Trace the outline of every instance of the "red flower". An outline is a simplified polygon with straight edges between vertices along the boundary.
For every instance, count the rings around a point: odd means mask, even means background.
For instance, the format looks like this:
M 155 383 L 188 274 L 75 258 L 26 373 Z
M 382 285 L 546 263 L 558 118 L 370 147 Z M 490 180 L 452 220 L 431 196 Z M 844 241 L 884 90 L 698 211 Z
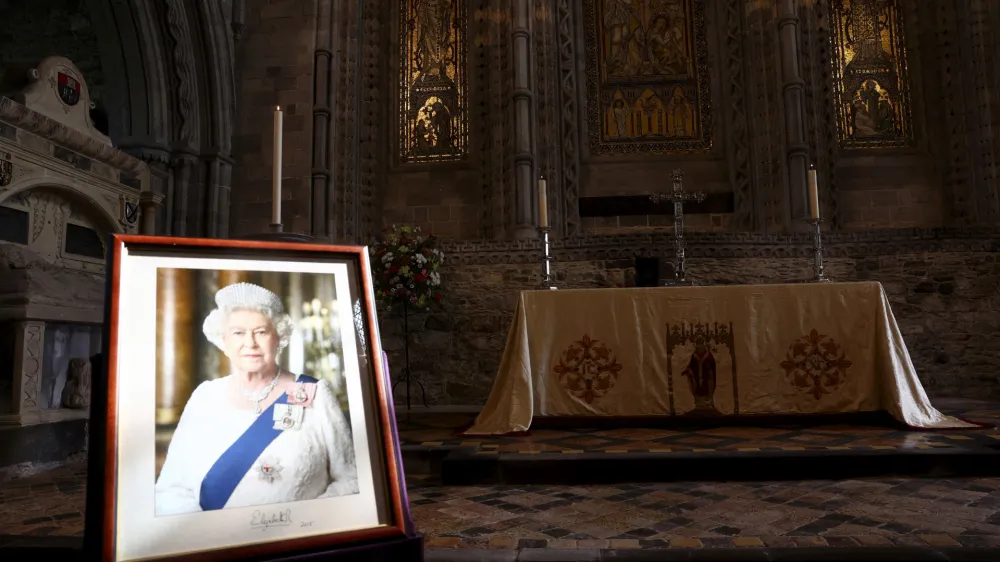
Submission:
M 390 271 L 394 273 L 398 271 L 399 268 L 396 266 L 394 265 L 390 267 Z
M 435 294 L 433 298 L 434 298 L 435 301 L 440 301 L 441 299 L 441 295 L 439 294 Z

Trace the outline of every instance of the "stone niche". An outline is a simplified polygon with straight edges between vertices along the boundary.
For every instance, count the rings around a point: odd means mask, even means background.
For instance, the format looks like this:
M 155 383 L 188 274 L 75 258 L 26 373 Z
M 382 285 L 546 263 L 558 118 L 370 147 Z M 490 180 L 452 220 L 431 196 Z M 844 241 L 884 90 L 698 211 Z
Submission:
M 0 425 L 15 426 L 57 425 L 68 421 L 79 420 L 79 427 L 49 431 L 83 445 L 85 420 L 89 414 L 91 358 L 101 353 L 106 245 L 109 234 L 153 232 L 152 211 L 160 199 L 149 191 L 149 171 L 144 163 L 116 149 L 107 137 L 95 129 L 89 114 L 92 104 L 85 79 L 69 59 L 50 56 L 28 71 L 23 89 L 0 98 Z M 19 438 L 0 428 L 0 467 L 23 462 L 59 459 L 19 458 L 38 447 L 37 438 Z M 73 452 L 70 442 L 47 448 L 61 455 Z

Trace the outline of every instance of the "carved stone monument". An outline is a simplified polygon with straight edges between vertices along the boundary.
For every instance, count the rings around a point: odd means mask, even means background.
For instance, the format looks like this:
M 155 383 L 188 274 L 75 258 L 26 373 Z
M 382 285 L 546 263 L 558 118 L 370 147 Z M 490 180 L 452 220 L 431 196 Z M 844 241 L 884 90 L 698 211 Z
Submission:
M 149 172 L 146 164 L 116 149 L 109 138 L 96 129 L 90 117 L 92 102 L 85 78 L 71 61 L 61 57 L 48 57 L 28 72 L 22 90 L 0 99 L 0 425 L 31 425 L 86 420 L 90 401 L 90 358 L 101 351 L 106 240 L 110 233 L 154 233 L 155 206 L 160 198 L 149 191 Z M 66 452 L 66 443 L 55 449 Z

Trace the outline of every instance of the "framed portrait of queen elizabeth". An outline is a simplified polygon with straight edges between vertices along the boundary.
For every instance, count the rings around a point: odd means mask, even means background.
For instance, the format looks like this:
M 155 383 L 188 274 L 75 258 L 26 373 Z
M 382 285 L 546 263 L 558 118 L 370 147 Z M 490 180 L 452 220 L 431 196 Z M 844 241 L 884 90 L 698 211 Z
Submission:
M 105 349 L 106 377 L 95 376 L 86 544 L 103 561 L 267 558 L 313 552 L 407 535 L 412 532 L 389 388 L 378 337 L 367 252 L 364 247 L 249 241 L 186 239 L 121 235 L 113 237 L 109 259 Z

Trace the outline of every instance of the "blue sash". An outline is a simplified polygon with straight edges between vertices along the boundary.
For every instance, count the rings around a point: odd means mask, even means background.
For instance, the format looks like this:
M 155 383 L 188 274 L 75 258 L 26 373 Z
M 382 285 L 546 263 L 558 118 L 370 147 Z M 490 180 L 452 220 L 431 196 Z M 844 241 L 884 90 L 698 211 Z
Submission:
M 273 411 L 276 404 L 287 404 L 287 393 L 283 393 L 274 403 L 261 413 L 251 425 L 217 460 L 207 473 L 201 484 L 200 499 L 201 508 L 205 511 L 218 510 L 226 505 L 235 489 L 263 452 L 278 436 L 282 434 L 282 430 L 274 429 Z M 316 383 L 317 379 L 302 374 L 296 381 L 300 383 Z

